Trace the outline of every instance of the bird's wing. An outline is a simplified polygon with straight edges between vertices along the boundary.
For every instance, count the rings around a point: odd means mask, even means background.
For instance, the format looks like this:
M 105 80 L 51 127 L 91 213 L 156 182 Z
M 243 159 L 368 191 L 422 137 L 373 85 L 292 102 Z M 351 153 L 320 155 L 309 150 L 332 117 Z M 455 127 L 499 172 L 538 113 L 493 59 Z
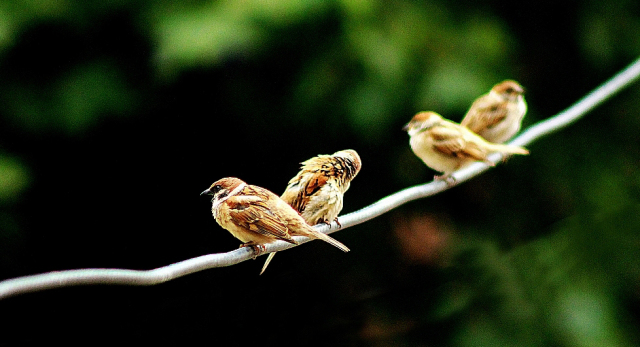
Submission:
M 446 155 L 448 155 L 465 158 L 469 157 L 478 160 L 486 160 L 486 153 L 475 143 L 471 141 L 467 141 L 460 130 L 452 127 L 439 126 L 431 129 L 431 137 L 432 135 L 434 149 Z
M 314 194 L 325 185 L 328 180 L 328 176 L 324 174 L 324 173 L 320 171 L 316 171 L 311 174 L 304 190 L 306 195 L 309 196 Z
M 247 230 L 288 242 L 297 244 L 291 237 L 286 221 L 272 209 L 269 203 L 269 199 L 280 199 L 271 192 L 271 197 L 264 193 L 254 190 L 254 194 L 250 195 L 239 195 L 233 196 L 226 200 L 229 209 L 229 213 L 234 221 Z
M 304 211 L 309 201 L 310 197 L 314 194 L 326 184 L 328 177 L 320 170 L 316 170 L 314 171 L 302 171 L 290 181 L 288 186 L 281 198 L 301 214 Z
M 443 126 L 437 126 L 430 129 L 430 135 L 433 141 L 433 145 L 435 149 L 447 155 L 454 155 L 458 152 L 462 150 L 464 146 L 464 141 L 458 130 L 456 129 Z
M 493 98 L 492 98 L 487 95 L 478 99 L 474 102 L 462 121 L 461 124 L 476 133 L 481 131 L 486 128 L 490 128 L 504 120 L 508 113 L 507 107 L 508 103 L 507 101 L 498 102 Z
M 487 154 L 486 150 L 485 150 L 475 142 L 469 141 L 468 140 L 465 144 L 464 148 L 461 152 L 463 156 L 473 158 L 474 160 L 487 161 Z

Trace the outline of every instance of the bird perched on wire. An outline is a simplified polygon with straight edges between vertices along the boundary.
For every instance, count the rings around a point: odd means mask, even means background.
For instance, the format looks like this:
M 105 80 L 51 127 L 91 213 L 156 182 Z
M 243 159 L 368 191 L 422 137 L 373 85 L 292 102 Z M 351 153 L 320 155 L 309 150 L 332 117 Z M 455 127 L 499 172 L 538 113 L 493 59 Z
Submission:
M 290 180 L 286 189 L 281 198 L 301 214 L 304 220 L 310 225 L 324 223 L 329 225 L 335 220 L 339 226 L 338 215 L 343 207 L 343 195 L 349 189 L 351 180 L 357 175 L 361 168 L 361 160 L 357 152 L 351 149 L 339 151 L 331 155 L 319 155 L 301 163 L 301 168 L 297 175 Z M 275 251 L 268 256 L 261 273 L 263 273 L 275 255 Z
M 504 143 L 513 137 L 520 129 L 522 121 L 527 111 L 527 106 L 524 96 L 524 89 L 518 82 L 511 80 L 506 80 L 495 85 L 489 93 L 481 96 L 475 100 L 463 119 L 460 124 L 481 136 L 488 141 L 496 143 Z
M 345 245 L 327 235 L 317 231 L 307 224 L 301 216 L 290 206 L 279 197 L 268 190 L 258 186 L 250 185 L 237 178 L 227 177 L 215 182 L 201 194 L 212 195 L 212 214 L 218 224 L 244 243 L 240 247 L 251 247 L 254 251 L 254 259 L 265 251 L 264 244 L 279 240 L 295 244 L 299 244 L 291 236 L 304 236 L 314 239 L 320 239 L 346 252 L 350 251 Z
M 361 160 L 357 152 L 353 150 L 343 150 L 330 155 L 319 155 L 301 163 L 301 168 L 297 175 L 290 180 L 286 189 L 281 198 L 299 212 L 308 224 L 313 225 L 320 223 L 330 224 L 333 220 L 337 221 L 337 217 L 343 207 L 343 195 L 349 189 L 351 181 L 359 172 L 361 168 Z
M 494 166 L 494 164 L 486 158 L 491 152 L 500 152 L 504 154 L 529 154 L 528 150 L 522 147 L 488 142 L 478 135 L 457 123 L 445 119 L 435 112 L 426 111 L 417 113 L 403 129 L 410 135 L 410 145 L 414 153 L 429 167 L 436 171 L 443 172 L 443 176 L 434 176 L 434 179 L 444 179 L 448 181 L 453 172 L 474 161 L 482 161 L 489 165 Z

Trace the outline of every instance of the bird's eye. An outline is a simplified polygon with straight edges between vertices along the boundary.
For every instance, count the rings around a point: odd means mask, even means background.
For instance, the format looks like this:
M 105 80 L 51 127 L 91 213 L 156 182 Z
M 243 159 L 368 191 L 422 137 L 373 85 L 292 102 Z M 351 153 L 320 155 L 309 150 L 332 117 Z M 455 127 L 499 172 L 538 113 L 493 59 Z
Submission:
M 214 195 L 218 193 L 222 188 L 220 185 L 215 185 L 215 186 L 211 188 L 211 191 Z

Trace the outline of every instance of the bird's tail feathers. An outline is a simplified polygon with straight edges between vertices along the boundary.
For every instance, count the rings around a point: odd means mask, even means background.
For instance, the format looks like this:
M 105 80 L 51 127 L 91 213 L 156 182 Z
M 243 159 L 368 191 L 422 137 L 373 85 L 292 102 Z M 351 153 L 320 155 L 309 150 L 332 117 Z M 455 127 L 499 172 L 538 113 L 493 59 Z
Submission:
M 499 152 L 511 154 L 518 154 L 525 155 L 529 154 L 529 152 L 526 148 L 518 146 L 502 144 L 490 143 L 489 146 L 490 150 L 494 152 Z
M 322 240 L 338 248 L 344 252 L 347 252 L 351 250 L 346 246 L 340 242 L 329 236 L 323 233 L 319 232 L 314 229 L 312 229 L 313 231 L 310 236 L 310 237 Z
M 273 252 L 269 254 L 268 257 L 265 262 L 260 273 L 260 275 L 262 275 L 273 258 L 277 252 Z
M 338 248 L 344 252 L 349 252 L 350 250 L 349 248 L 340 242 L 329 236 L 323 233 L 317 231 L 311 228 L 311 230 L 307 236 L 314 239 L 319 239 L 324 241 Z M 263 274 L 267 267 L 270 263 L 274 256 L 275 256 L 276 252 L 271 252 L 268 256 L 259 275 Z

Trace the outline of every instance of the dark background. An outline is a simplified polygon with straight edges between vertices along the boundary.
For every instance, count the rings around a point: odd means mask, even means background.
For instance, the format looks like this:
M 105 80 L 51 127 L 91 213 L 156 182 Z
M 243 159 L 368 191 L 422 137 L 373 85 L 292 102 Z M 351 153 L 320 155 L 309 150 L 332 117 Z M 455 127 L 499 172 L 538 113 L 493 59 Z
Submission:
M 502 79 L 513 78 L 526 87 L 529 106 L 525 127 L 552 116 L 578 100 L 640 55 L 640 4 L 636 1 L 411 1 L 181 1 L 105 1 L 100 3 L 71 1 L 7 1 L 0 3 L 0 279 L 82 267 L 150 269 L 201 255 L 234 250 L 240 243 L 216 224 L 210 213 L 210 200 L 198 194 L 217 179 L 232 175 L 280 194 L 302 160 L 352 147 L 359 152 L 364 166 L 346 195 L 344 213 L 355 211 L 403 188 L 429 181 L 434 173 L 413 155 L 401 127 L 419 110 L 434 110 L 458 122 L 472 101 Z M 346 255 L 318 241 L 280 254 L 263 276 L 258 276 L 264 257 L 230 267 L 207 270 L 154 287 L 92 286 L 57 289 L 0 300 L 2 345 L 63 341 L 73 344 L 91 341 L 181 343 L 199 340 L 211 345 L 536 346 L 631 346 L 640 343 L 640 145 L 640 87 L 636 83 L 573 125 L 530 145 L 531 156 L 516 157 L 471 181 L 433 197 L 409 203 L 378 218 L 333 235 L 353 250 Z

